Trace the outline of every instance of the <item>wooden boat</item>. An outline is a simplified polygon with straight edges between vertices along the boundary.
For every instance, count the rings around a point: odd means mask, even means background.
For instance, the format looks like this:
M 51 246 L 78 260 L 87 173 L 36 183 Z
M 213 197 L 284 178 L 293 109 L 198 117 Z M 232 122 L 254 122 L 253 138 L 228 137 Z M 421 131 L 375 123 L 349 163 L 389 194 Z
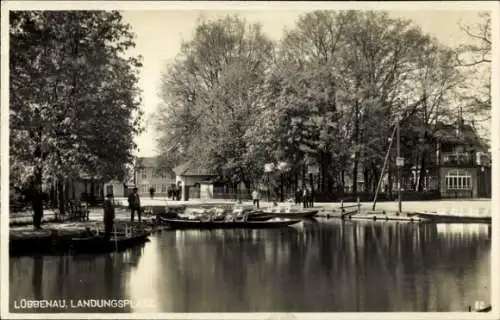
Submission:
M 10 237 L 9 242 L 9 253 L 13 255 L 18 255 L 36 253 L 52 253 L 55 248 L 55 240 L 52 234 L 46 233 L 30 237 L 32 236 L 22 237 Z
M 247 220 L 250 221 L 267 221 L 272 219 L 276 217 L 272 214 L 265 213 L 261 211 L 256 211 L 249 213 L 247 216 Z
M 269 215 L 276 217 L 288 218 L 293 219 L 297 219 L 312 218 L 316 216 L 319 211 L 320 210 L 314 209 L 294 210 L 287 208 L 268 208 L 263 210 L 263 213 Z
M 175 219 L 161 218 L 163 223 L 169 225 L 175 229 L 232 229 L 236 228 L 255 229 L 280 228 L 290 226 L 301 221 L 298 219 L 282 219 L 276 218 L 265 221 L 241 220 L 209 221 L 205 221 L 186 219 Z
M 492 308 L 492 306 L 490 305 L 488 306 L 487 306 L 483 308 L 476 310 L 476 312 L 490 312 Z
M 77 237 L 72 237 L 70 247 L 73 252 L 80 253 L 90 253 L 105 252 L 120 251 L 131 247 L 148 241 L 149 231 L 135 231 L 130 234 L 126 234 L 123 232 L 116 232 L 111 235 L 110 239 L 104 239 L 103 235 L 95 235 L 91 234 L 87 236 Z
M 420 218 L 431 222 L 452 223 L 491 223 L 491 216 L 479 216 L 470 215 L 466 216 L 449 214 L 441 214 L 433 212 L 434 213 L 426 212 L 428 213 L 418 212 L 413 212 L 408 214 L 408 216 L 416 216 Z

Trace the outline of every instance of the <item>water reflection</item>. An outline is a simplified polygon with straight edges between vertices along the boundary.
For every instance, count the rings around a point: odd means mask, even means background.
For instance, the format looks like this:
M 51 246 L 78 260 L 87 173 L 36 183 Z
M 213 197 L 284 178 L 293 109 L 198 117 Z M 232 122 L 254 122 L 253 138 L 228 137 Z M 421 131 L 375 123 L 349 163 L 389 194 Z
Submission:
M 119 311 L 152 312 L 299 312 L 463 311 L 476 300 L 489 301 L 491 228 L 481 225 L 451 225 L 372 222 L 329 221 L 303 222 L 297 227 L 274 230 L 251 230 L 173 231 L 156 234 L 144 248 L 137 248 L 123 253 L 100 256 L 11 258 L 11 300 L 35 296 L 50 300 L 62 297 L 111 297 L 147 301 L 148 305 L 138 305 Z M 26 282 L 25 274 L 33 273 L 33 281 Z

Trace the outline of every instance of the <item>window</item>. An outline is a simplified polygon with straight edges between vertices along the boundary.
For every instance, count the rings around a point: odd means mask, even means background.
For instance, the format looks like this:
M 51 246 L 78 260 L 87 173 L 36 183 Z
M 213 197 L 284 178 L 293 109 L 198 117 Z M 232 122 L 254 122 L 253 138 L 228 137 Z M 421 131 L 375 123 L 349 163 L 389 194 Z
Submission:
M 454 170 L 449 172 L 448 172 L 445 178 L 446 180 L 446 185 L 447 189 L 452 190 L 470 190 L 472 187 L 472 179 L 471 174 L 463 170 Z
M 456 153 L 449 154 L 445 154 L 443 157 L 443 162 L 446 164 L 472 164 L 472 162 L 473 158 L 471 154 L 463 152 L 454 152 Z
M 167 169 L 162 169 L 161 172 L 161 179 L 165 179 L 164 180 L 168 179 L 168 174 Z
M 140 185 L 140 187 L 139 192 L 142 193 L 148 193 L 149 191 L 149 185 L 147 184 L 144 184 Z
M 147 179 L 147 173 L 145 168 L 141 168 L 140 171 L 141 180 L 142 179 Z
M 162 193 L 166 193 L 167 191 L 167 184 L 162 184 L 161 187 L 161 191 Z

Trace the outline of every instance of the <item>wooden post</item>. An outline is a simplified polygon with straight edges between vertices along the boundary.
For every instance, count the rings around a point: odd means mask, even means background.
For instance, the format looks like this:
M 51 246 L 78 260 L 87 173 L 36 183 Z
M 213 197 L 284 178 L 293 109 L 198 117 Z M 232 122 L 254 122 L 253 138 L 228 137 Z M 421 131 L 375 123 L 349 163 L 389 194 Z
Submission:
M 387 165 L 394 138 L 395 132 L 396 134 L 397 127 L 395 127 L 391 136 L 390 144 L 385 157 L 382 169 L 376 191 L 375 192 L 372 210 L 375 210 L 377 197 L 381 186 L 384 175 L 385 170 Z
M 398 165 L 397 169 L 397 173 L 398 199 L 398 211 L 397 215 L 398 215 L 402 212 L 401 197 L 402 199 L 401 190 L 401 166 Z M 398 119 L 397 126 L 397 153 L 397 158 L 400 158 L 400 119 Z
M 114 231 L 114 235 L 115 241 L 114 240 L 115 244 L 115 250 L 116 252 L 118 248 L 117 241 L 117 237 L 116 226 L 114 223 L 113 227 Z
M 357 213 L 359 214 L 361 210 L 360 211 L 361 207 L 360 198 L 358 195 L 357 200 L 357 206 L 358 208 Z

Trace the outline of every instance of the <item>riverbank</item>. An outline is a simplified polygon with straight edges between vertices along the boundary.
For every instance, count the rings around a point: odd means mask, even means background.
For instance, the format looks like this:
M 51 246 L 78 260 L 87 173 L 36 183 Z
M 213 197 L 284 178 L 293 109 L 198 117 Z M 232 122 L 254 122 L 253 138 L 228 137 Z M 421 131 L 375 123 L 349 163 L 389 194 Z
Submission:
M 53 221 L 54 215 L 47 214 L 44 218 L 44 222 L 40 230 L 35 230 L 31 224 L 32 218 L 27 216 L 21 218 L 29 221 L 17 221 L 18 225 L 11 225 L 9 229 L 9 247 L 11 254 L 51 253 L 58 253 L 67 251 L 70 245 L 71 239 L 75 237 L 81 237 L 89 231 L 101 233 L 105 232 L 102 220 L 102 209 L 95 208 L 89 215 L 89 221 Z M 126 229 L 137 231 L 154 231 L 154 225 L 153 216 L 144 216 L 141 222 L 135 221 L 134 223 L 130 222 L 130 214 L 128 210 L 122 209 L 117 209 L 115 220 L 114 228 L 116 232 L 122 232 Z
M 35 249 L 37 242 L 50 241 L 57 243 L 65 243 L 72 237 L 79 237 L 86 229 L 103 231 L 103 208 L 90 208 L 89 221 L 61 221 L 52 210 L 46 210 L 43 219 L 42 230 L 34 230 L 32 224 L 32 217 L 29 212 L 22 214 L 12 214 L 10 220 L 10 242 L 11 248 L 18 246 L 30 247 L 31 243 Z M 397 214 L 397 202 L 383 203 L 377 204 L 376 210 L 372 210 L 372 203 L 359 203 L 360 211 L 344 217 L 345 220 L 362 220 L 406 222 L 419 222 L 424 220 L 409 213 L 435 211 L 442 213 L 457 213 L 478 215 L 491 213 L 490 200 L 463 201 L 443 201 L 411 202 L 403 203 L 403 210 L 402 214 Z M 153 199 L 147 198 L 142 200 L 142 205 L 146 209 L 143 215 L 143 221 L 140 225 L 137 222 L 133 224 L 135 228 L 149 228 L 153 231 L 160 229 L 155 223 L 156 214 L 161 212 L 182 210 L 186 207 L 211 207 L 218 206 L 231 207 L 237 205 L 242 205 L 246 207 L 252 207 L 252 203 L 248 201 L 239 204 L 232 200 L 204 201 L 197 200 L 191 201 L 173 201 L 165 199 Z M 343 203 L 342 207 L 337 203 L 315 203 L 313 208 L 318 210 L 317 218 L 338 219 L 342 218 L 342 212 L 357 210 L 357 203 Z M 115 199 L 116 211 L 115 224 L 117 231 L 132 225 L 130 221 L 130 213 L 126 206 L 126 199 L 119 198 Z M 265 208 L 273 206 L 271 202 L 262 201 L 259 208 Z M 279 206 L 290 206 L 294 209 L 300 209 L 300 205 L 280 203 Z
M 425 220 L 415 216 L 410 216 L 408 212 L 403 212 L 400 214 L 394 211 L 387 212 L 383 211 L 361 211 L 363 212 L 352 214 L 346 215 L 343 219 L 346 220 L 360 220 L 387 221 L 410 222 L 420 222 Z M 342 212 L 333 212 L 325 210 L 318 211 L 317 217 L 326 218 L 328 219 L 333 218 L 342 219 Z
M 406 201 L 402 203 L 402 212 L 416 212 L 435 211 L 441 213 L 491 215 L 491 199 L 451 199 L 447 200 L 421 201 Z M 164 198 L 155 198 L 153 199 L 145 197 L 141 199 L 142 206 L 167 206 L 171 208 L 186 206 L 231 206 L 236 204 L 237 202 L 233 200 L 215 199 L 209 199 L 205 200 L 197 199 L 192 199 L 188 201 L 175 201 Z M 377 202 L 374 210 L 378 211 L 394 212 L 398 210 L 398 205 L 397 201 L 392 201 L 388 202 Z M 341 202 L 315 202 L 314 207 L 321 210 L 330 211 L 339 211 L 341 207 Z M 373 209 L 373 202 L 360 202 L 363 211 L 369 211 Z M 125 206 L 127 205 L 127 198 L 116 197 L 115 203 Z M 260 205 L 261 208 L 272 206 L 272 202 L 261 200 Z M 240 204 L 247 206 L 252 206 L 252 201 L 244 201 Z M 343 206 L 351 206 L 357 204 L 353 202 L 344 202 Z M 285 205 L 285 203 L 277 203 L 280 205 Z

